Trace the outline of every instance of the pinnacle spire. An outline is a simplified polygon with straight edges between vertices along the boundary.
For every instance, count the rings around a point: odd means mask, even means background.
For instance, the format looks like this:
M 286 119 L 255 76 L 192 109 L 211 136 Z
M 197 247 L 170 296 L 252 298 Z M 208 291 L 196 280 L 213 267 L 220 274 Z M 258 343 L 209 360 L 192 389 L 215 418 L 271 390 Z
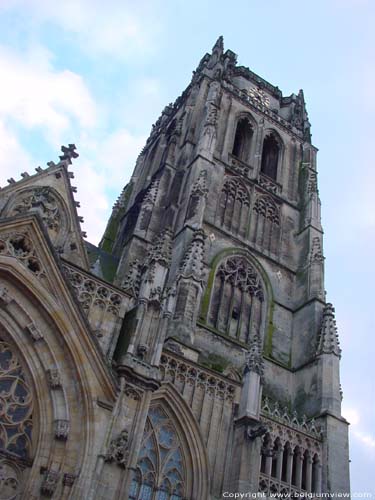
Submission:
M 171 246 L 172 235 L 173 235 L 171 230 L 167 228 L 159 234 L 153 246 L 150 250 L 148 257 L 148 265 L 154 262 L 158 262 L 163 265 L 167 267 L 170 265 L 172 253 L 172 244 Z
M 203 229 L 197 229 L 194 233 L 191 243 L 190 243 L 181 263 L 180 268 L 180 275 L 187 278 L 191 277 L 199 281 L 202 280 L 204 264 L 203 265 L 204 255 L 204 240 L 207 239 Z
M 262 353 L 262 344 L 261 339 L 258 333 L 252 336 L 249 346 L 249 351 L 247 355 L 246 363 L 244 372 L 245 374 L 251 371 L 257 373 L 263 378 L 264 372 L 264 363 Z
M 323 314 L 322 324 L 319 337 L 317 351 L 317 355 L 326 354 L 334 354 L 339 357 L 341 357 L 341 350 L 339 342 L 335 317 L 335 309 L 331 303 L 327 303 L 324 309 Z
M 224 40 L 222 34 L 217 40 L 214 45 L 212 49 L 212 53 L 213 52 L 216 50 L 220 51 L 222 54 L 224 50 Z

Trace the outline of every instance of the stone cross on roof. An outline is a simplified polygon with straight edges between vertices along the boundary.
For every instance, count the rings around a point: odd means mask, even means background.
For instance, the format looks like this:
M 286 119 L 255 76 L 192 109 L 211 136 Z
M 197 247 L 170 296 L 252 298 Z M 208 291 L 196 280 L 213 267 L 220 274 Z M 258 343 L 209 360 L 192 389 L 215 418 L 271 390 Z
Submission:
M 59 157 L 61 161 L 65 161 L 69 164 L 71 164 L 73 158 L 77 158 L 79 155 L 75 150 L 77 149 L 76 148 L 75 144 L 68 144 L 68 147 L 62 145 L 61 148 L 63 155 L 59 156 Z

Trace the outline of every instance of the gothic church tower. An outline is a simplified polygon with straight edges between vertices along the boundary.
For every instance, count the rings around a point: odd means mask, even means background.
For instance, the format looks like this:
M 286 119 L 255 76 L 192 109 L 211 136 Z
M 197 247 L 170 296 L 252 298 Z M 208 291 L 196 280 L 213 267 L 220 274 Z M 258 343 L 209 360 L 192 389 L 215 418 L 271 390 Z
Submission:
M 0 271 L 9 284 L 1 289 L 0 351 L 12 353 L 24 368 L 23 381 L 30 381 L 30 394 L 40 394 L 33 410 L 50 434 L 38 445 L 37 428 L 17 456 L 17 448 L 3 448 L 8 467 L 18 467 L 19 496 L 33 491 L 34 497 L 142 500 L 216 500 L 231 492 L 295 493 L 350 492 L 347 423 L 341 415 L 340 351 L 333 306 L 325 301 L 324 262 L 316 163 L 303 91 L 285 98 L 279 89 L 236 62 L 236 54 L 224 49 L 221 36 L 210 53 L 204 56 L 184 93 L 163 111 L 138 158 L 131 180 L 120 194 L 98 249 L 82 240 L 68 169 L 75 151 L 71 144 L 57 163 L 1 190 Z M 38 297 L 53 296 L 44 315 L 33 298 L 39 288 Z M 27 349 L 20 348 L 25 334 Z

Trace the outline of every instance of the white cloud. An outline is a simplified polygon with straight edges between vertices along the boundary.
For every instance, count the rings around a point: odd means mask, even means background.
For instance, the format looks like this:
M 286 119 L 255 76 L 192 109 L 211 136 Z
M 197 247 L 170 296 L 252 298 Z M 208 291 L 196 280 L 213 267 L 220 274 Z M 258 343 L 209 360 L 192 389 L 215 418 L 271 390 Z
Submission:
M 1 81 L 0 106 L 0 117 L 29 129 L 39 127 L 48 141 L 55 145 L 59 143 L 64 132 L 71 128 L 82 127 L 90 128 L 96 124 L 97 112 L 94 101 L 81 76 L 68 70 L 56 71 L 50 66 L 50 55 L 40 47 L 32 48 L 29 53 L 23 55 L 0 46 L 0 72 L 2 76 Z
M 55 3 L 44 0 L 35 0 L 31 2 L 27 0 L 3 0 L 0 9 L 6 10 L 15 9 L 28 13 L 30 17 L 27 21 L 34 20 L 35 28 L 46 23 L 52 23 L 73 35 L 81 50 L 95 57 L 105 54 L 121 59 L 131 56 L 136 58 L 139 53 L 151 52 L 155 51 L 156 37 L 158 30 L 157 13 L 155 16 L 156 3 L 109 0 L 105 3 L 101 0 L 65 0 L 59 3 L 57 8 Z
M 345 419 L 353 426 L 359 425 L 358 424 L 360 420 L 360 416 L 358 410 L 353 408 L 343 406 L 342 410 L 342 414 Z
M 1 184 L 4 186 L 7 179 L 14 176 L 22 172 L 30 170 L 32 167 L 32 161 L 30 157 L 22 147 L 19 142 L 16 136 L 6 127 L 4 123 L 0 120 L 0 171 L 2 175 L 2 180 Z
M 91 137 L 82 138 L 82 142 L 78 142 L 81 159 L 77 161 L 74 171 L 78 188 L 78 193 L 75 198 L 80 201 L 81 207 L 78 212 L 86 219 L 83 228 L 87 233 L 89 241 L 95 244 L 99 242 L 103 233 L 110 214 L 111 206 L 114 200 L 110 200 L 110 192 L 114 193 L 114 199 L 118 196 L 126 183 L 129 179 L 135 164 L 136 159 L 145 141 L 144 137 L 134 136 L 124 129 L 119 129 L 96 141 Z

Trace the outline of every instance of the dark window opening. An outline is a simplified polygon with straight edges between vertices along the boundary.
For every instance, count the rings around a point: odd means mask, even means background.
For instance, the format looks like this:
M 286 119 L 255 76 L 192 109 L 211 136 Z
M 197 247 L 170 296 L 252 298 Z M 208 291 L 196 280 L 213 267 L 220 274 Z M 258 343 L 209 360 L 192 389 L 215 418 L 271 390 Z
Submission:
M 243 118 L 238 121 L 236 131 L 235 138 L 233 146 L 232 154 L 244 162 L 248 161 L 250 150 L 251 141 L 253 134 L 253 129 L 249 122 L 247 118 Z
M 280 148 L 279 144 L 276 138 L 271 134 L 264 139 L 263 145 L 261 167 L 261 172 L 271 178 L 275 180 L 277 179 L 277 173 L 278 163 Z

